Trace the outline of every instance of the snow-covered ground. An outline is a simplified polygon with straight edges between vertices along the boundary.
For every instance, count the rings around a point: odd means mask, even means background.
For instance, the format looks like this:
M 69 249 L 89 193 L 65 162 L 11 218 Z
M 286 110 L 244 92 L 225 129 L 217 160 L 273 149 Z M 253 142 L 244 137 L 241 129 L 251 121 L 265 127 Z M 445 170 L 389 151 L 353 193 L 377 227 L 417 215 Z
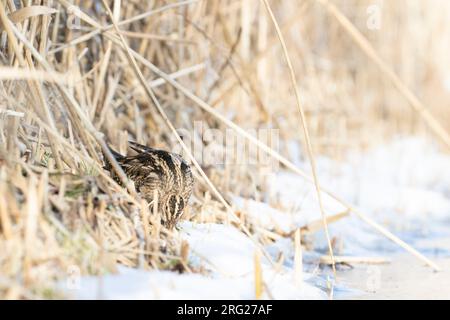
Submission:
M 450 257 L 450 247 L 443 246 L 441 239 L 450 237 L 450 156 L 439 153 L 429 142 L 415 138 L 397 140 L 385 146 L 376 148 L 365 153 L 350 155 L 345 163 L 339 163 L 323 158 L 318 159 L 319 183 L 354 205 L 430 258 Z M 74 298 L 91 299 L 99 298 L 112 299 L 251 299 L 255 298 L 254 267 L 255 244 L 252 240 L 232 226 L 215 224 L 198 224 L 183 221 L 179 232 L 181 237 L 190 243 L 190 264 L 204 267 L 205 274 L 181 274 L 164 271 L 148 271 L 124 268 L 119 268 L 119 273 L 100 278 L 88 277 L 82 278 L 77 289 L 68 291 Z M 287 233 L 312 221 L 320 219 L 320 213 L 313 187 L 298 176 L 288 171 L 280 171 L 268 178 L 269 191 L 264 203 L 236 197 L 233 204 L 264 229 Z M 303 282 L 295 281 L 294 264 L 294 250 L 292 238 L 281 237 L 265 248 L 275 261 L 282 252 L 285 258 L 281 265 L 274 266 L 262 258 L 261 265 L 265 288 L 263 298 L 286 299 L 324 299 L 328 298 L 329 269 L 318 268 L 318 258 L 327 253 L 325 234 L 320 230 L 312 236 L 313 249 L 303 253 Z M 402 250 L 356 217 L 350 216 L 329 225 L 331 237 L 336 239 L 336 255 L 357 256 L 394 257 Z M 343 212 L 346 208 L 328 196 L 324 196 L 324 205 L 327 216 Z M 343 297 L 356 293 L 352 288 L 348 288 L 338 282 L 334 287 L 334 297 Z M 309 164 L 299 163 L 308 172 Z

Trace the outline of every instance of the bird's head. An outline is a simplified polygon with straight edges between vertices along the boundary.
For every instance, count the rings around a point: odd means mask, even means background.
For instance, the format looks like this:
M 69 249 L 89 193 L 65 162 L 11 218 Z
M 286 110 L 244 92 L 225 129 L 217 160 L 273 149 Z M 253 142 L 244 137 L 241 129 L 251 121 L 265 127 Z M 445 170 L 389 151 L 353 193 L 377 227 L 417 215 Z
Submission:
M 168 229 L 172 229 L 182 216 L 183 210 L 185 205 L 184 200 L 180 195 L 176 195 L 172 194 L 173 195 L 168 195 L 163 204 L 162 209 L 163 212 L 162 217 L 162 222 Z

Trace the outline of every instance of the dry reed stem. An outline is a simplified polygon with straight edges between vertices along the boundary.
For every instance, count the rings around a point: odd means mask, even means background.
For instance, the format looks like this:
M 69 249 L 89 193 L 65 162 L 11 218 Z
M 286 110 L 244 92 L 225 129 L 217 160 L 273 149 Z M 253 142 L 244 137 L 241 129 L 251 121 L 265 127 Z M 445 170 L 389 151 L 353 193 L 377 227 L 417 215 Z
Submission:
M 322 229 L 323 227 L 323 223 L 322 219 L 314 221 L 308 223 L 301 228 L 301 231 L 306 234 L 311 234 L 316 232 Z M 328 224 L 336 222 L 348 216 L 350 212 L 348 211 L 351 211 L 347 209 L 346 211 L 328 216 L 327 218 L 326 216 L 327 224 Z
M 0 5 L 0 19 L 5 30 L 8 36 L 8 39 L 17 58 L 21 67 L 27 66 L 27 62 L 22 55 L 22 42 L 19 47 L 19 45 L 14 31 L 15 27 L 10 21 L 6 14 L 5 8 L 1 2 Z M 48 122 L 53 129 L 55 126 L 53 119 L 44 98 L 38 82 L 34 82 L 30 80 L 28 83 L 29 86 L 34 95 L 37 95 L 37 97 L 44 106 L 44 112 Z M 59 150 L 58 146 L 54 144 L 54 142 L 50 140 L 50 144 L 53 154 L 55 155 L 56 163 L 59 169 L 63 168 L 62 167 L 61 160 L 59 154 Z M 32 69 L 34 69 L 33 64 L 29 56 L 27 55 L 29 66 Z
M 68 142 L 62 137 L 55 130 L 51 128 L 45 123 L 35 114 L 24 108 L 18 106 L 18 108 L 32 115 L 37 123 L 48 132 L 50 136 L 59 141 L 61 145 L 71 151 L 75 155 L 82 159 L 87 163 L 92 163 L 98 171 L 98 173 L 112 185 L 116 186 L 116 190 L 120 193 L 129 201 L 135 204 L 137 204 L 136 200 L 123 190 L 123 188 L 116 183 L 109 175 L 107 175 L 99 164 L 91 159 L 88 158 L 77 149 L 73 145 Z
M 268 0 L 262 0 L 268 12 L 272 22 L 275 28 L 281 45 L 283 50 L 283 53 L 287 63 L 292 84 L 293 89 L 295 93 L 296 101 L 299 113 L 300 113 L 302 127 L 304 136 L 306 143 L 308 156 L 312 173 L 315 188 L 321 214 L 330 256 L 332 261 L 334 260 L 333 256 L 334 256 L 325 213 L 323 205 L 322 196 L 316 170 L 315 158 L 313 153 L 312 146 L 304 110 L 302 106 L 299 90 L 291 60 L 284 39 L 277 21 L 273 13 Z M 336 278 L 336 270 L 334 262 L 333 261 L 332 266 L 334 275 Z
M 145 202 L 131 196 L 102 170 L 98 152 L 96 135 L 102 131 L 124 151 L 128 133 L 144 143 L 151 140 L 157 145 L 166 144 L 166 133 L 149 108 L 147 99 L 142 99 L 143 92 L 127 64 L 127 57 L 122 50 L 109 50 L 110 56 L 105 60 L 108 41 L 120 45 L 119 37 L 96 22 L 98 12 L 91 11 L 82 17 L 95 24 L 73 31 L 65 22 L 76 17 L 76 6 L 64 12 L 62 2 L 42 1 L 43 5 L 56 8 L 56 14 L 28 16 L 9 33 L 4 32 L 0 40 L 0 63 L 9 67 L 29 70 L 30 76 L 22 74 L 0 83 L 0 140 L 7 142 L 0 149 L 0 233 L 2 250 L 6 242 L 14 245 L 14 252 L 1 250 L 1 259 L 0 295 L 12 298 L 33 298 L 43 296 L 34 290 L 42 277 L 55 275 L 72 262 L 64 256 L 71 253 L 54 235 L 59 234 L 75 245 L 79 246 L 78 229 L 74 231 L 57 215 L 72 216 L 89 233 L 81 238 L 90 250 L 101 250 L 102 257 L 91 259 L 82 252 L 83 270 L 107 266 L 111 249 L 121 264 L 134 267 L 149 257 L 147 267 L 165 269 L 156 260 L 180 259 L 179 254 L 174 255 L 159 252 L 158 243 L 167 233 L 146 209 Z M 275 94 L 269 88 L 284 77 L 279 59 L 268 65 L 259 62 L 270 53 L 276 54 L 277 35 L 268 34 L 263 5 L 259 6 L 257 22 L 253 25 L 254 14 L 247 8 L 248 17 L 243 23 L 239 20 L 240 2 L 227 3 L 198 1 L 169 4 L 179 12 L 163 12 L 168 7 L 150 8 L 140 3 L 123 3 L 114 0 L 114 19 L 135 20 L 128 30 L 119 31 L 142 58 L 131 54 L 146 67 L 141 70 L 151 88 L 159 87 L 155 93 L 168 114 L 174 110 L 173 123 L 191 129 L 189 121 L 201 115 L 213 127 L 228 125 L 205 108 L 213 106 L 217 114 L 229 117 L 239 97 L 237 90 L 244 90 L 249 96 L 246 108 L 257 107 L 256 117 L 266 124 L 267 116 L 264 112 L 281 117 L 282 123 L 273 118 L 273 124 L 282 129 L 283 141 L 288 142 L 297 124 L 289 117 L 287 127 L 283 127 L 286 114 L 275 105 L 289 103 L 288 84 L 283 80 L 276 86 L 281 90 Z M 296 67 L 300 70 L 306 69 L 306 76 L 301 78 L 305 93 L 304 105 L 311 136 L 327 134 L 317 124 L 327 126 L 328 113 L 345 112 L 344 117 L 331 115 L 333 122 L 339 124 L 335 138 L 323 137 L 314 144 L 320 148 L 331 143 L 347 148 L 353 146 L 351 122 L 362 122 L 358 115 L 349 114 L 346 105 L 359 104 L 360 99 L 369 98 L 369 103 L 363 102 L 366 108 L 388 101 L 381 93 L 372 103 L 367 94 L 352 93 L 352 86 L 374 78 L 362 69 L 348 79 L 347 63 L 331 65 L 333 71 L 321 69 L 323 63 L 310 50 L 316 36 L 330 36 L 330 49 L 335 49 L 333 33 L 339 29 L 322 30 L 316 19 L 325 17 L 320 6 L 308 7 L 316 11 L 297 25 L 301 33 L 288 29 L 306 13 L 283 2 L 276 3 L 281 15 L 285 17 L 282 31 L 288 42 L 288 33 L 302 59 Z M 214 167 L 208 176 L 217 188 L 236 194 L 253 192 L 257 201 L 262 193 L 254 187 L 259 183 L 251 169 L 247 173 L 252 180 L 247 192 L 240 179 L 247 177 L 228 166 L 223 169 Z M 21 171 L 36 178 L 35 196 L 42 205 L 37 232 L 24 262 L 23 238 L 25 234 L 27 182 Z M 210 199 L 206 183 L 195 173 L 198 180 L 193 206 L 202 205 L 200 222 L 222 222 L 229 217 L 218 203 Z M 241 214 L 241 222 L 249 225 L 262 244 L 288 236 L 279 230 L 266 230 Z M 265 152 L 312 183 L 313 179 L 306 174 L 266 145 Z M 200 100 L 214 102 L 199 107 L 204 113 L 192 108 L 191 99 L 175 84 L 188 83 L 184 88 Z M 242 25 L 246 27 L 244 41 L 252 40 L 240 58 L 236 33 Z M 323 100 L 331 96 L 323 90 L 342 74 L 342 81 L 337 82 L 337 103 Z M 183 268 L 190 272 L 186 259 L 188 250 L 182 244 L 170 249 L 180 252 Z M 89 181 L 89 189 L 83 188 L 84 196 L 68 197 L 80 180 L 83 184 Z M 27 4 L 9 1 L 6 5 L 10 17 Z M 369 218 L 367 223 L 394 241 L 400 240 Z M 26 268 L 29 284 L 9 280 Z M 175 80 L 187 64 L 193 66 L 186 79 Z M 244 116 L 231 121 L 238 129 L 249 124 Z M 404 81 L 411 80 L 418 68 L 408 68 Z M 160 70 L 165 70 L 172 83 L 161 77 L 154 79 Z M 163 15 L 144 21 L 142 15 L 152 16 L 158 9 Z M 100 115 L 84 118 L 78 111 L 91 115 L 98 106 Z M 176 31 L 168 35 L 158 35 L 161 27 Z M 434 77 L 433 61 L 423 69 Z M 63 170 L 55 168 L 55 158 L 61 157 Z M 51 71 L 42 65 L 37 53 L 51 66 Z M 69 96 L 58 94 L 58 86 L 64 86 Z M 53 70 L 63 73 L 64 79 L 57 85 L 51 83 L 61 79 Z M 81 6 L 93 11 L 92 2 L 82 2 Z M 59 112 L 67 113 L 67 119 L 60 124 Z M 203 74 L 192 74 L 198 62 Z M 128 214 L 141 218 L 134 226 Z M 405 49 L 408 39 L 395 45 Z M 261 142 L 247 138 L 262 150 Z M 41 244 L 49 253 L 41 257 Z M 20 198 L 15 189 L 22 190 L 25 200 Z M 336 53 L 347 45 L 339 42 Z M 333 54 L 319 48 L 317 54 Z M 319 219 L 314 226 L 320 229 L 323 224 Z M 213 72 L 218 72 L 218 77 L 209 81 Z M 93 104 L 96 89 L 101 93 Z M 430 49 L 425 58 L 435 57 Z M 95 206 L 93 199 L 98 196 L 100 203 Z M 405 250 L 413 249 L 400 241 Z M 392 119 L 388 118 L 388 128 L 392 128 Z M 158 67 L 153 71 L 147 61 Z M 102 18 L 102 24 L 114 29 Z M 251 57 L 251 61 L 245 63 L 244 56 Z M 417 84 L 427 83 L 416 77 Z M 191 40 L 196 46 L 186 46 Z M 53 115 L 57 127 L 52 127 Z M 399 124 L 410 120 L 401 118 Z M 56 113 L 48 118 L 48 111 Z M 44 270 L 36 277 L 36 270 Z M 420 30 L 429 30 L 426 24 Z M 264 283 L 268 298 L 270 292 Z M 89 32 L 76 38 L 83 31 Z M 186 5 L 197 2 L 197 6 Z M 253 39 L 257 40 L 257 50 Z
M 255 251 L 254 258 L 254 272 L 255 292 L 255 299 L 259 300 L 262 297 L 264 285 L 263 287 L 263 280 L 261 262 L 261 253 L 258 249 Z
M 379 67 L 383 74 L 383 75 L 387 77 L 406 99 L 415 112 L 417 112 L 424 120 L 436 137 L 450 150 L 450 133 L 445 129 L 441 125 L 425 106 L 409 88 L 404 83 L 382 58 L 378 54 L 370 43 L 364 36 L 345 16 L 334 4 L 329 2 L 329 0 L 316 0 L 325 6 L 328 10 L 344 28 L 351 37 L 368 57 Z
M 52 82 L 58 82 L 62 84 L 67 84 L 68 80 L 64 74 L 56 72 L 51 75 L 47 72 L 40 70 L 31 70 L 27 68 L 8 67 L 2 66 L 0 68 L 0 80 L 34 80 Z
M 128 19 L 118 22 L 119 27 L 144 19 L 156 14 L 161 13 L 168 10 L 173 9 L 184 6 L 201 1 L 202 0 L 189 0 L 185 1 L 182 1 L 170 4 L 167 5 L 154 10 L 140 14 L 132 18 Z M 99 25 L 91 32 L 71 41 L 71 42 L 54 50 L 50 50 L 50 53 L 55 53 L 62 50 L 80 43 L 87 41 L 93 37 L 106 31 L 110 30 L 114 28 L 113 24 L 104 27 Z M 72 13 L 76 15 L 82 15 L 82 11 L 77 7 L 65 0 L 58 0 L 68 9 L 66 10 L 72 9 Z M 88 17 L 87 22 L 93 25 L 97 24 L 93 20 Z M 83 16 L 86 18 L 86 15 Z
M 73 96 L 69 93 L 67 89 L 55 81 L 55 84 L 63 97 L 68 106 L 72 107 L 81 120 L 82 124 L 93 137 L 101 147 L 108 160 L 112 165 L 113 168 L 116 172 L 121 181 L 127 188 L 134 198 L 138 198 L 138 196 L 131 181 L 127 177 L 108 148 L 102 137 L 103 135 L 95 129 L 90 120 L 81 108 Z M 37 59 L 46 70 L 51 77 L 54 73 L 54 71 L 44 58 L 39 53 L 19 30 L 6 19 L 4 21 L 4 25 L 9 27 L 17 38 L 19 38 L 22 42 L 29 50 L 33 56 Z M 92 152 L 92 157 L 97 158 L 96 152 Z M 4 11 L 0 4 L 0 14 Z
M 192 154 L 178 134 L 175 128 L 168 118 L 157 99 L 153 92 L 148 85 L 144 77 L 139 69 L 135 60 L 130 53 L 130 49 L 126 43 L 117 26 L 117 24 L 112 16 L 110 9 L 105 0 L 102 1 L 109 14 L 118 35 L 119 35 L 122 47 L 126 52 L 130 63 L 132 65 L 133 69 L 141 84 L 144 88 L 146 93 L 155 106 L 169 129 L 174 135 L 187 154 L 194 165 L 210 188 L 214 195 L 217 196 L 224 206 L 232 212 L 232 210 L 230 206 L 211 182 L 202 169 Z
M 303 281 L 303 266 L 301 240 L 301 230 L 302 229 L 298 228 L 295 233 L 294 238 L 294 281 L 297 286 L 301 285 Z M 335 259 L 331 259 L 331 264 L 333 264 Z
M 40 6 L 32 5 L 15 11 L 11 14 L 9 15 L 9 19 L 14 23 L 20 23 L 29 18 L 40 15 L 49 15 L 57 12 L 57 10 L 44 6 Z
M 225 117 L 205 102 L 188 90 L 188 89 L 172 79 L 149 61 L 141 56 L 136 52 L 130 49 L 131 52 L 136 59 L 176 88 L 194 102 L 201 108 L 215 117 L 227 126 L 235 131 L 241 136 L 253 143 L 259 148 L 272 157 L 279 161 L 289 169 L 301 176 L 311 183 L 315 180 L 282 155 L 265 144 Z M 321 187 L 321 191 L 327 194 L 350 210 L 366 223 L 383 235 L 419 259 L 423 261 L 428 265 L 437 271 L 441 269 L 436 264 L 399 238 L 352 205 L 342 199 L 333 192 Z
M 149 87 L 132 54 L 132 50 L 128 46 L 120 32 L 120 31 L 109 7 L 105 0 L 102 0 L 104 5 L 107 10 L 112 21 L 116 32 L 121 42 L 121 46 L 125 51 L 132 67 L 141 84 L 144 88 L 146 93 L 157 109 L 164 122 L 182 147 L 212 192 L 227 210 L 227 214 L 231 216 L 237 224 L 242 230 L 264 254 L 268 261 L 274 264 L 270 256 L 248 229 L 240 220 L 226 200 L 223 197 L 205 173 L 189 149 L 178 134 L 175 128 L 167 116 L 160 104 L 154 93 Z

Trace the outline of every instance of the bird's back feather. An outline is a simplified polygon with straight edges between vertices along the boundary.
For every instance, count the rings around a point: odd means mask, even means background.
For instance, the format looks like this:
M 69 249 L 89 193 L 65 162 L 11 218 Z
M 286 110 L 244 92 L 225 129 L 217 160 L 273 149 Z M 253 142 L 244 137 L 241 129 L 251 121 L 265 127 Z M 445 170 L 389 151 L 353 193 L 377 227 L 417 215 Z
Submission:
M 129 156 L 124 156 L 110 148 L 111 152 L 125 173 L 134 183 L 136 188 L 149 203 L 153 201 L 155 191 L 157 191 L 159 200 L 158 208 L 161 208 L 167 205 L 164 201 L 168 202 L 168 207 L 172 206 L 173 196 L 178 196 L 182 198 L 182 209 L 186 205 L 192 193 L 194 181 L 190 167 L 183 159 L 180 155 L 152 148 L 130 141 L 130 148 L 137 152 L 137 155 Z M 105 158 L 105 169 L 110 171 L 113 178 L 120 183 L 120 181 L 106 157 Z M 172 214 L 178 215 L 178 212 Z M 177 215 L 176 219 L 180 218 Z

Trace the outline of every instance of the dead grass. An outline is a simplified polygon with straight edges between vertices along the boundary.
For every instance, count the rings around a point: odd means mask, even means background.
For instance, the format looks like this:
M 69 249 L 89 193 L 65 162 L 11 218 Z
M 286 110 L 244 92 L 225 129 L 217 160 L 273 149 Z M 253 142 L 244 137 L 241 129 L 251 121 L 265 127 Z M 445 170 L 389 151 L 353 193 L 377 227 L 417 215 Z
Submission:
M 194 132 L 196 120 L 207 129 L 231 129 L 289 169 L 306 177 L 310 176 L 295 166 L 287 144 L 292 142 L 311 147 L 309 155 L 324 154 L 340 161 L 349 150 L 365 148 L 399 134 L 431 134 L 447 144 L 450 117 L 446 105 L 450 97 L 448 68 L 450 53 L 448 15 L 449 4 L 445 1 L 402 0 L 380 3 L 382 18 L 379 30 L 371 30 L 366 26 L 371 1 L 335 0 L 331 12 L 324 1 L 269 1 L 286 45 L 284 52 L 262 1 L 255 0 L 125 1 L 106 1 L 110 14 L 101 1 L 2 1 L 0 7 L 0 298 L 52 298 L 61 296 L 54 284 L 66 279 L 69 271 L 77 267 L 82 274 L 101 274 L 115 270 L 117 264 L 192 272 L 187 260 L 189 247 L 174 234 L 163 228 L 123 174 L 127 190 L 116 184 L 103 169 L 102 151 L 108 154 L 107 141 L 125 154 L 128 139 L 160 148 L 182 150 L 186 157 L 195 163 L 196 155 L 191 145 L 174 133 L 181 128 L 199 138 L 200 132 Z M 241 212 L 235 212 L 228 198 L 234 194 L 259 199 L 265 194 L 263 168 L 257 165 L 205 165 L 200 162 L 196 167 L 197 184 L 192 204 L 186 211 L 187 218 L 199 222 L 231 223 L 252 237 L 256 243 L 268 243 L 277 236 L 277 230 L 262 230 Z M 247 132 L 250 128 L 279 129 L 281 142 L 278 151 Z M 299 113 L 295 106 L 301 100 L 305 131 L 299 131 Z M 286 52 L 291 58 L 292 83 L 282 55 Z M 365 221 L 377 228 L 363 213 L 355 212 Z M 300 233 L 294 241 L 301 254 Z M 263 291 L 262 283 L 258 281 L 257 296 Z M 310 142 L 303 142 L 304 132 L 309 133 Z M 295 98 L 292 82 L 301 94 Z M 339 19 L 340 15 L 347 17 L 349 25 Z M 355 37 L 350 28 L 362 32 Z M 346 204 L 350 211 L 356 211 L 351 204 Z M 259 264 L 258 252 L 254 263 Z

